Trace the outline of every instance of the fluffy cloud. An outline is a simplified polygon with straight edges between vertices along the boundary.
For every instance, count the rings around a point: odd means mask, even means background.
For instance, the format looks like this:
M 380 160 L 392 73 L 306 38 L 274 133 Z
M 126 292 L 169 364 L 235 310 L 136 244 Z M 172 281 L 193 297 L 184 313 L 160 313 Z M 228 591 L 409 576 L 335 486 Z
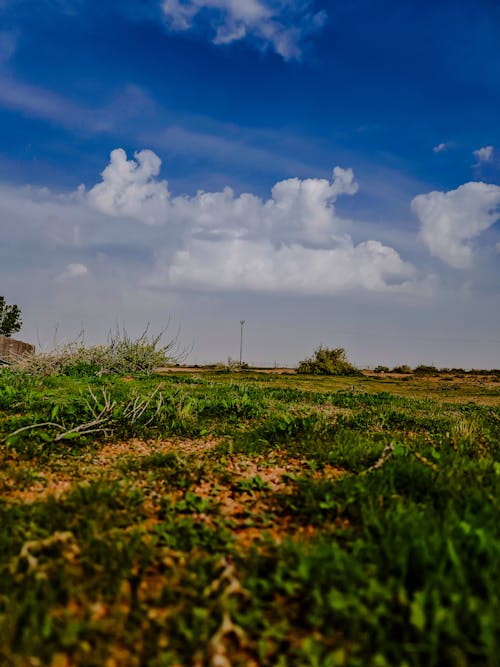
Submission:
M 160 159 L 150 151 L 142 151 L 129 161 L 123 149 L 112 151 L 110 163 L 102 173 L 103 181 L 83 195 L 91 207 L 112 218 L 132 218 L 146 224 L 165 225 L 165 247 L 157 247 L 155 267 L 146 282 L 149 286 L 169 288 L 235 289 L 316 294 L 326 294 L 350 288 L 381 290 L 406 287 L 415 274 L 413 267 L 401 259 L 395 250 L 372 240 L 355 245 L 347 231 L 350 223 L 338 216 L 334 206 L 339 196 L 355 194 L 359 189 L 352 170 L 335 167 L 331 179 L 287 179 L 276 184 L 268 201 L 247 192 L 238 196 L 228 187 L 217 193 L 200 191 L 193 196 L 170 197 L 167 182 L 159 179 Z
M 448 148 L 446 143 L 441 143 L 432 148 L 434 153 L 438 153 L 447 151 Z
M 317 12 L 311 11 L 311 0 L 295 0 L 285 3 L 272 0 L 163 0 L 162 7 L 169 26 L 173 31 L 183 31 L 193 28 L 195 24 L 207 21 L 215 32 L 213 40 L 215 44 L 226 44 L 246 38 L 252 38 L 265 47 L 271 47 L 286 60 L 301 58 L 301 42 L 306 36 L 322 27 L 328 17 L 324 11 Z
M 337 217 L 334 204 L 340 195 L 354 195 L 358 189 L 352 169 L 334 168 L 332 180 L 291 178 L 277 183 L 272 190 L 272 197 L 267 201 L 248 193 L 238 196 L 228 187 L 219 192 L 199 192 L 194 196 L 170 197 L 167 181 L 158 179 L 162 160 L 150 150 L 139 151 L 130 161 L 122 148 L 111 152 L 109 164 L 102 173 L 102 180 L 86 194 L 89 204 L 95 209 L 109 216 L 135 219 L 149 225 L 168 224 L 172 227 L 179 225 L 193 235 L 215 239 L 231 237 L 260 238 L 264 235 L 277 242 L 297 242 L 328 246 L 338 240 L 345 222 Z
M 245 193 L 237 197 L 229 187 L 217 193 L 198 192 L 195 197 L 179 197 L 172 200 L 172 218 L 192 227 L 192 236 L 212 239 L 241 238 L 252 240 L 266 238 L 275 243 L 298 243 L 320 247 L 331 247 L 343 238 L 342 228 L 346 224 L 337 216 L 334 204 L 339 195 L 354 194 L 358 188 L 351 169 L 345 170 L 338 167 L 334 170 L 332 180 L 291 178 L 277 183 L 272 190 L 272 196 L 267 202 L 254 195 Z
M 88 274 L 89 272 L 88 268 L 84 265 L 79 263 L 69 263 L 64 272 L 59 275 L 56 279 L 59 282 L 63 282 L 67 280 L 84 276 Z
M 111 152 L 109 164 L 102 173 L 102 182 L 93 187 L 88 194 L 89 201 L 96 209 L 105 214 L 117 217 L 125 217 L 137 219 L 148 224 L 158 224 L 166 221 L 169 195 L 167 182 L 155 180 L 160 171 L 161 161 L 157 155 L 146 149 L 135 154 L 135 160 L 127 160 L 126 152 L 122 149 L 117 149 Z
M 412 209 L 421 222 L 420 236 L 432 254 L 455 268 L 467 268 L 472 264 L 473 254 L 473 241 L 480 233 L 493 225 L 500 217 L 500 186 L 479 182 L 469 182 L 452 191 L 446 192 L 435 191 L 424 195 L 417 196 L 412 202 Z
M 482 165 L 480 164 L 491 162 L 493 158 L 494 147 L 490 145 L 478 149 L 478 150 L 473 151 L 473 155 L 474 155 L 477 161 L 477 166 Z
M 353 241 L 349 231 L 354 223 L 341 217 L 336 209 L 338 197 L 355 195 L 358 189 L 352 170 L 335 167 L 331 178 L 287 179 L 276 184 L 267 200 L 250 193 L 236 194 L 228 187 L 218 192 L 200 191 L 193 195 L 171 196 L 166 182 L 160 178 L 161 159 L 150 151 L 142 151 L 129 160 L 123 150 L 112 151 L 110 162 L 102 173 L 102 180 L 88 191 L 82 186 L 72 193 L 63 195 L 44 189 L 0 187 L 0 217 L 4 220 L 0 260 L 6 267 L 31 262 L 33 271 L 40 271 L 50 283 L 54 281 L 54 265 L 67 267 L 56 278 L 56 283 L 77 289 L 81 277 L 90 276 L 105 282 L 106 271 L 132 280 L 132 261 L 134 286 L 175 291 L 190 289 L 205 291 L 247 290 L 279 294 L 283 293 L 328 295 L 351 289 L 375 291 L 415 291 L 421 284 L 421 277 L 412 265 L 401 258 L 396 250 L 375 240 Z
M 283 293 L 326 295 L 348 289 L 359 288 L 374 291 L 390 290 L 394 279 L 394 290 L 409 287 L 408 280 L 414 277 L 414 269 L 408 264 L 403 262 L 396 251 L 376 241 L 363 242 L 356 246 L 347 240 L 340 248 L 314 249 L 295 244 L 276 247 L 267 240 L 255 241 L 233 239 L 217 243 L 207 241 L 193 240 L 187 248 L 176 251 L 172 261 L 159 255 L 155 271 L 149 282 L 150 286 L 157 287 L 168 285 L 174 287 L 207 290 L 248 290 L 275 293 Z

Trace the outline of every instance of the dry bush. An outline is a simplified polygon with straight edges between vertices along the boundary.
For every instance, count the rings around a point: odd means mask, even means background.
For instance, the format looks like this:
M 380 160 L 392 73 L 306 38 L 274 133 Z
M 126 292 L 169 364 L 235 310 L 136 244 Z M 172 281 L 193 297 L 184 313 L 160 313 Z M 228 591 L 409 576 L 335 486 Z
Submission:
M 88 346 L 81 340 L 62 345 L 49 352 L 41 352 L 28 356 L 21 357 L 12 364 L 13 368 L 31 375 L 62 375 L 75 376 L 136 373 L 150 374 L 160 367 L 175 364 L 185 352 L 179 350 L 177 335 L 165 344 L 161 344 L 161 340 L 164 336 L 165 330 L 154 336 L 148 334 L 148 326 L 141 336 L 135 339 L 130 337 L 125 330 L 110 333 L 108 344 Z

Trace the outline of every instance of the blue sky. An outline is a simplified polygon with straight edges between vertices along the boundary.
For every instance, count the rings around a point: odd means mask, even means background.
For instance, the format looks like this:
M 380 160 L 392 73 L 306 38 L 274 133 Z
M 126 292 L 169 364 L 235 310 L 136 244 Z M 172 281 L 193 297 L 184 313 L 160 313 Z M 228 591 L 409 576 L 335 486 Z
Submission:
M 500 150 L 500 5 L 493 0 L 425 3 L 407 0 L 331 2 L 307 0 L 0 0 L 0 276 L 0 292 L 23 308 L 26 338 L 47 340 L 56 325 L 69 337 L 83 325 L 91 340 L 100 340 L 117 320 L 135 332 L 147 320 L 160 327 L 169 311 L 193 350 L 192 360 L 214 360 L 237 354 L 239 318 L 248 319 L 248 360 L 294 362 L 319 343 L 345 346 L 357 363 L 437 363 L 441 365 L 499 366 Z

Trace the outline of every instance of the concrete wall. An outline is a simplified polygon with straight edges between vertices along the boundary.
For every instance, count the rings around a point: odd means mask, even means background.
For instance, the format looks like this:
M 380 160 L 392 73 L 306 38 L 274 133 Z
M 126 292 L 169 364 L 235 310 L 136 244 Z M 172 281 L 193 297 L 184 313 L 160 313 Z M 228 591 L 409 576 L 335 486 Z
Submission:
M 35 347 L 24 342 L 0 335 L 0 362 L 4 361 L 5 362 L 13 361 L 20 356 L 34 353 Z

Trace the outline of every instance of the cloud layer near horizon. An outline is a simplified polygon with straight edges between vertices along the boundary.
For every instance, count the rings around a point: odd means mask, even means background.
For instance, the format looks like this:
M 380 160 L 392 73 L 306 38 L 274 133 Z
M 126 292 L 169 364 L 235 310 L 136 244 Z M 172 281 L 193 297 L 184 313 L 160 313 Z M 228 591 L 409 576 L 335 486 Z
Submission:
M 229 187 L 217 192 L 198 191 L 195 195 L 172 196 L 167 181 L 160 179 L 161 159 L 150 150 L 140 151 L 130 160 L 123 149 L 115 149 L 102 173 L 102 180 L 87 191 L 82 185 L 76 191 L 64 195 L 28 187 L 0 186 L 0 208 L 3 224 L 3 247 L 16 253 L 29 252 L 42 264 L 46 276 L 60 285 L 90 277 L 107 252 L 141 255 L 134 280 L 144 288 L 177 291 L 188 289 L 207 292 L 248 291 L 281 294 L 331 295 L 349 290 L 389 293 L 427 293 L 436 286 L 435 272 L 402 258 L 397 249 L 372 238 L 353 240 L 356 223 L 339 215 L 336 207 L 338 198 L 357 194 L 358 188 L 352 169 L 334 168 L 332 178 L 286 179 L 275 184 L 267 201 L 251 193 L 236 194 Z M 433 192 L 417 196 L 411 205 L 420 222 L 420 232 L 416 231 L 432 255 L 454 268 L 470 268 L 473 263 L 474 241 L 499 218 L 500 187 L 473 182 L 448 192 Z M 116 269 L 126 271 L 125 261 Z M 52 259 L 44 259 L 43 248 Z

